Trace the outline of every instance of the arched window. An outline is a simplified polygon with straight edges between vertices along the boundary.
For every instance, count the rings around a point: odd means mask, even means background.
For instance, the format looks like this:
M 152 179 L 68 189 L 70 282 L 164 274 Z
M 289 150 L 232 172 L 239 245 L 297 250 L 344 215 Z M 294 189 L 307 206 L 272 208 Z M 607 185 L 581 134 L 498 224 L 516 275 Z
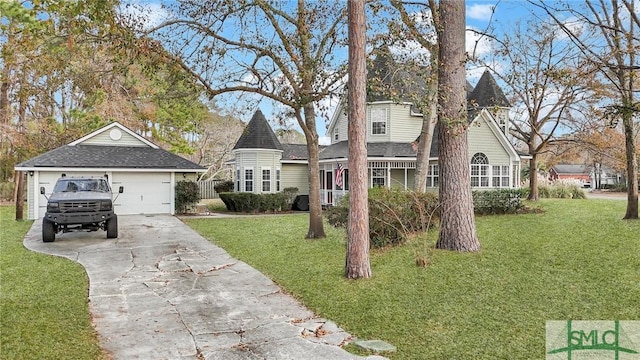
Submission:
M 489 187 L 489 159 L 485 154 L 481 153 L 477 153 L 472 156 L 471 162 L 471 187 Z

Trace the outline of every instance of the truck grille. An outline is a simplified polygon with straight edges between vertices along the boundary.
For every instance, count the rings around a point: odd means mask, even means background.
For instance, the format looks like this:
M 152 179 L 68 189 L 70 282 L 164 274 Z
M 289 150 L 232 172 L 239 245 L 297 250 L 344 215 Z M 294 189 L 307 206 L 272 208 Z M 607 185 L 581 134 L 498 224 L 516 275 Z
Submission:
M 75 201 L 71 202 L 60 202 L 60 212 L 82 212 L 95 211 L 99 211 L 100 205 L 100 201 Z

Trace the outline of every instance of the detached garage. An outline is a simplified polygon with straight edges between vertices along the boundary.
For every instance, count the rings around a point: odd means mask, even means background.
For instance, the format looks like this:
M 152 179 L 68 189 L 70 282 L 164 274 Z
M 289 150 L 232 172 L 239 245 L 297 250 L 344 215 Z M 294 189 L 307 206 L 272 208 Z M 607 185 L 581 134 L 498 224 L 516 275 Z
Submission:
M 125 191 L 118 196 L 114 204 L 117 215 L 137 214 L 175 214 L 175 183 L 184 180 L 195 180 L 199 173 L 207 171 L 203 167 L 160 148 L 124 126 L 115 122 L 69 144 L 55 149 L 17 165 L 14 169 L 27 173 L 27 218 L 35 220 L 43 217 L 46 210 L 47 199 L 40 192 L 40 187 L 44 187 L 46 195 L 50 194 L 57 179 L 64 175 L 87 177 L 106 176 L 114 192 L 122 185 Z

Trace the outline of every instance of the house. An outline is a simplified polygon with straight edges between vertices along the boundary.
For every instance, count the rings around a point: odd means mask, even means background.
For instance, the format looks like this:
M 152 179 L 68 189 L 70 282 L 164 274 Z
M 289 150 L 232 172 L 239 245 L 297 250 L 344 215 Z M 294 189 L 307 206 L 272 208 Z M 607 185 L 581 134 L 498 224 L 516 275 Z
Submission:
M 114 204 L 117 215 L 136 214 L 175 214 L 175 183 L 186 179 L 195 180 L 198 174 L 206 171 L 206 169 L 186 159 L 162 149 L 119 123 L 114 122 L 66 145 L 57 148 L 15 166 L 15 170 L 27 172 L 27 219 L 42 219 L 46 210 L 47 201 L 45 196 L 40 194 L 39 188 L 44 186 L 46 194 L 50 194 L 57 179 L 62 176 L 107 176 L 112 189 L 124 186 L 124 193 L 119 194 Z
M 597 164 L 590 166 L 582 164 L 559 164 L 552 167 L 549 171 L 549 180 L 553 181 L 570 179 L 575 181 L 581 183 L 583 187 L 595 189 L 609 188 L 613 187 L 621 182 L 622 176 L 608 167 Z
M 505 96 L 489 72 L 485 72 L 475 87 L 468 92 L 469 110 L 468 153 L 471 175 L 471 184 L 474 189 L 509 188 L 519 188 L 522 163 L 531 157 L 516 150 L 510 142 L 508 116 L 510 106 Z M 379 186 L 407 189 L 413 187 L 416 158 L 416 151 L 413 144 L 421 130 L 423 117 L 410 102 L 405 102 L 368 94 L 366 114 L 367 120 L 367 150 L 369 174 L 368 179 L 370 187 Z M 280 144 L 262 113 L 258 109 L 233 150 L 235 158 L 229 162 L 235 169 L 235 190 L 242 192 L 267 193 L 280 191 L 286 187 L 298 187 L 300 194 L 309 194 L 306 145 Z M 331 144 L 320 149 L 320 172 L 322 205 L 333 204 L 349 190 L 347 129 L 348 119 L 343 101 L 330 120 L 327 133 L 331 136 Z M 429 163 L 427 190 L 438 190 L 438 145 L 436 132 L 431 149 Z M 391 72 L 394 64 L 387 64 L 387 71 Z M 369 77 L 382 72 L 370 71 Z

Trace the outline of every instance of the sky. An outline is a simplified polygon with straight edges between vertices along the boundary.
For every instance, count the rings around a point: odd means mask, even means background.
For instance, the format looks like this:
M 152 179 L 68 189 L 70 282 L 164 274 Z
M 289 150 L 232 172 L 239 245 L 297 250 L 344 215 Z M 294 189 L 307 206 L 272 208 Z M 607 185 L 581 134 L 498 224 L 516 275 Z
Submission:
M 485 31 L 489 30 L 497 34 L 507 29 L 514 23 L 527 17 L 531 17 L 532 6 L 523 0 L 466 0 L 466 15 L 467 27 L 479 31 Z M 141 5 L 146 9 L 144 16 L 149 27 L 159 24 L 171 15 L 155 0 L 129 0 L 130 3 Z M 482 38 L 472 32 L 467 31 L 467 51 L 471 53 L 475 49 L 476 55 L 480 56 L 488 52 L 490 48 L 490 42 L 486 37 Z M 317 118 L 317 130 L 321 138 L 321 144 L 329 144 L 330 138 L 325 134 L 328 121 L 324 118 Z M 276 111 L 270 101 L 263 101 L 258 105 L 269 120 Z M 480 68 L 469 68 L 467 75 L 469 82 L 474 86 L 484 69 Z M 337 106 L 337 99 L 327 100 L 328 105 L 332 109 Z M 250 111 L 242 116 L 243 120 L 248 121 L 254 111 Z M 291 127 L 299 131 L 297 124 L 293 121 Z M 122 8 L 126 12 L 134 12 L 133 8 Z M 332 114 L 334 110 L 330 110 L 328 114 Z

